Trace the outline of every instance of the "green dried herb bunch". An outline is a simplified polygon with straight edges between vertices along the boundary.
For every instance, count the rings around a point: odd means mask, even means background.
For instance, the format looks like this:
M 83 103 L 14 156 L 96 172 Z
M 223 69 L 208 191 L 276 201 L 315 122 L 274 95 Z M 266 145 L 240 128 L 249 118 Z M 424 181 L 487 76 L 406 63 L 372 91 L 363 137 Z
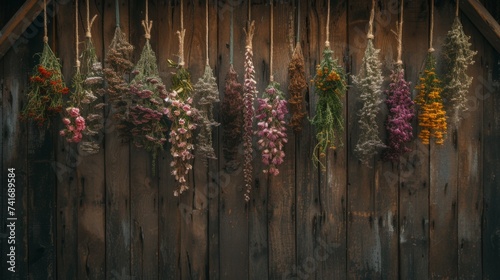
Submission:
M 216 79 L 213 75 L 213 71 L 208 64 L 205 67 L 204 74 L 194 86 L 196 107 L 199 114 L 198 126 L 200 130 L 197 138 L 196 153 L 207 165 L 208 163 L 207 159 L 217 159 L 212 143 L 212 127 L 220 124 L 213 119 L 213 105 L 215 102 L 219 102 L 219 94 Z
M 443 96 L 447 101 L 452 123 L 458 125 L 463 115 L 467 110 L 467 94 L 473 78 L 467 75 L 467 70 L 469 66 L 475 64 L 473 59 L 477 52 L 471 49 L 470 37 L 465 34 L 459 17 L 456 16 L 451 29 L 447 34 L 443 48 L 443 67 L 445 72 L 443 87 Z
M 127 140 L 131 139 L 131 126 L 129 113 L 132 102 L 131 95 L 128 94 L 129 88 L 128 82 L 127 80 L 134 66 L 134 64 L 130 61 L 134 47 L 128 42 L 126 37 L 118 25 L 115 30 L 114 36 L 107 52 L 105 60 L 104 77 L 107 83 L 107 87 L 105 90 L 109 98 L 108 99 L 111 106 L 111 116 L 115 122 L 115 126 L 121 138 Z
M 32 120 L 36 122 L 39 127 L 48 127 L 50 124 L 50 118 L 57 115 L 62 111 L 63 101 L 63 95 L 68 94 L 69 90 L 64 83 L 61 71 L 61 66 L 59 60 L 53 52 L 47 42 L 44 42 L 42 53 L 38 55 L 40 56 L 39 62 L 34 68 L 32 76 L 29 79 L 29 84 L 28 101 L 21 114 L 21 118 L 25 120 Z
M 347 86 L 344 69 L 338 64 L 337 60 L 333 58 L 333 52 L 327 44 L 323 52 L 323 59 L 317 67 L 315 76 L 313 82 L 316 92 L 319 98 L 316 110 L 316 114 L 310 122 L 316 127 L 316 138 L 318 142 L 314 149 L 313 156 L 313 161 L 316 166 L 319 164 L 324 171 L 326 168 L 322 161 L 326 156 L 327 148 L 335 149 L 336 145 L 341 145 L 343 144 L 339 136 L 343 131 L 344 127 L 343 108 L 342 100 L 347 90 Z
M 369 38 L 367 44 L 360 71 L 357 76 L 352 76 L 354 85 L 359 91 L 359 96 L 362 106 L 358 114 L 359 118 L 358 122 L 360 127 L 359 138 L 354 151 L 363 164 L 368 165 L 379 149 L 386 147 L 379 138 L 378 131 L 377 116 L 380 112 L 380 104 L 383 102 L 381 89 L 383 81 L 381 64 L 379 57 L 380 50 L 375 48 L 373 42 L 373 38 Z

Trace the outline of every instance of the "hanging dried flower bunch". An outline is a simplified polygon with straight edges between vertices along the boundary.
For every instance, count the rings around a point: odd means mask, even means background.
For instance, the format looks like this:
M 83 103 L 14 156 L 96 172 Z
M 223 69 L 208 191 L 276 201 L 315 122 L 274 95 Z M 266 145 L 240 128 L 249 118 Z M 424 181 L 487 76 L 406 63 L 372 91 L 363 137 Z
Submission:
M 69 90 L 64 83 L 61 71 L 61 66 L 58 59 L 53 52 L 47 42 L 47 37 L 44 37 L 44 43 L 42 52 L 40 56 L 39 62 L 35 67 L 32 74 L 29 79 L 29 84 L 28 101 L 21 114 L 21 118 L 25 120 L 33 120 L 40 127 L 48 126 L 50 122 L 49 118 L 58 115 L 62 110 L 63 105 L 62 96 L 68 94 Z
M 187 179 L 187 175 L 192 166 L 190 162 L 194 157 L 192 152 L 194 148 L 193 143 L 193 133 L 196 127 L 198 112 L 193 106 L 192 108 L 193 100 L 192 96 L 193 92 L 193 87 L 191 83 L 189 71 L 170 60 L 168 62 L 171 67 L 177 68 L 177 72 L 172 77 L 172 88 L 168 96 L 170 103 L 167 112 L 167 117 L 172 121 L 170 132 L 169 142 L 171 143 L 171 153 L 173 157 L 171 164 L 172 174 L 179 184 L 179 188 L 174 191 L 174 195 L 178 196 L 188 189 Z
M 258 146 L 261 151 L 262 162 L 266 167 L 263 172 L 278 176 L 279 172 L 278 166 L 284 162 L 285 152 L 283 151 L 284 145 L 288 141 L 286 131 L 285 120 L 285 116 L 288 112 L 287 103 L 283 95 L 279 88 L 279 84 L 275 82 L 271 82 L 268 86 L 262 98 L 258 98 L 259 105 L 256 112 L 256 117 L 258 121 L 258 129 L 256 133 L 259 138 L 258 142 Z
M 385 147 L 378 134 L 378 126 L 376 118 L 380 111 L 379 105 L 383 102 L 381 95 L 382 91 L 381 89 L 383 81 L 381 63 L 378 57 L 380 50 L 374 48 L 373 39 L 369 38 L 363 59 L 360 71 L 357 76 L 353 76 L 353 83 L 358 89 L 360 93 L 359 97 L 362 103 L 362 107 L 358 113 L 359 117 L 358 121 L 360 129 L 359 138 L 356 146 L 354 150 L 361 162 L 368 165 L 370 161 L 377 152 L 378 149 Z
M 119 21 L 117 21 L 118 24 L 115 30 L 114 36 L 107 52 L 105 60 L 104 77 L 107 83 L 107 87 L 105 90 L 109 98 L 109 102 L 111 106 L 112 110 L 111 114 L 120 137 L 127 140 L 130 138 L 131 132 L 130 107 L 132 103 L 131 95 L 128 94 L 129 88 L 127 79 L 133 69 L 134 65 L 130 60 L 134 48 L 127 40 L 126 36 L 121 30 L 119 26 Z
M 389 112 L 386 127 L 388 135 L 388 148 L 385 154 L 385 159 L 396 161 L 404 154 L 412 150 L 405 145 L 413 139 L 413 132 L 412 121 L 415 115 L 414 108 L 414 103 L 411 98 L 410 83 L 405 80 L 404 74 L 404 70 L 399 64 L 390 76 L 391 81 L 389 88 L 386 92 L 387 96 L 386 102 Z
M 246 191 L 244 195 L 246 202 L 250 200 L 250 194 L 252 186 L 252 176 L 253 168 L 252 164 L 253 152 L 252 142 L 253 130 L 254 105 L 253 104 L 255 96 L 257 96 L 257 91 L 255 77 L 255 71 L 253 63 L 253 58 L 252 41 L 255 29 L 255 22 L 249 22 L 248 28 L 245 31 L 247 36 L 246 38 L 245 57 L 244 68 L 245 66 L 244 83 L 244 128 L 243 140 L 244 148 L 244 176 Z
M 465 34 L 462 25 L 458 16 L 456 15 L 452 28 L 448 33 L 443 48 L 443 63 L 445 70 L 443 93 L 443 97 L 445 97 L 449 104 L 451 119 L 454 124 L 458 125 L 463 112 L 467 111 L 467 94 L 473 78 L 467 75 L 467 70 L 469 66 L 475 64 L 473 59 L 477 52 L 471 49 L 470 37 Z
M 424 144 L 429 144 L 431 137 L 435 138 L 435 144 L 444 144 L 444 136 L 447 130 L 447 126 L 446 113 L 443 108 L 443 102 L 441 96 L 442 89 L 440 85 L 441 81 L 438 79 L 435 68 L 436 66 L 435 58 L 430 51 L 427 57 L 426 66 L 423 74 L 419 79 L 419 84 L 415 87 L 418 91 L 417 97 L 415 103 L 419 105 L 419 125 L 421 129 L 419 137 Z
M 237 74 L 232 65 L 231 65 L 227 74 L 226 75 L 226 81 L 224 95 L 224 99 L 221 106 L 221 117 L 224 129 L 223 134 L 223 153 L 226 160 L 226 168 L 227 172 L 236 170 L 240 165 L 236 160 L 239 145 L 241 142 L 242 137 L 243 117 L 242 113 L 243 109 L 242 86 L 238 81 Z
M 347 87 L 344 70 L 333 57 L 333 52 L 328 45 L 323 52 L 323 59 L 316 69 L 316 74 L 313 81 L 314 86 L 319 98 L 316 110 L 316 114 L 310 122 L 316 127 L 316 138 L 318 142 L 314 149 L 313 156 L 313 162 L 321 165 L 323 171 L 327 167 L 321 162 L 326 156 L 327 148 L 335 149 L 336 144 L 342 144 L 339 136 L 343 131 L 343 108 L 342 99 L 346 92 Z
M 132 74 L 136 75 L 130 85 L 130 97 L 132 101 L 130 109 L 130 120 L 133 127 L 131 130 L 133 137 L 133 142 L 137 147 L 142 148 L 153 154 L 153 171 L 155 170 L 154 165 L 158 152 L 163 149 L 163 145 L 166 141 L 167 124 L 163 117 L 167 110 L 163 100 L 168 96 L 167 91 L 159 76 L 156 57 L 154 52 L 151 47 L 149 40 L 146 40 L 144 48 Z
M 217 159 L 212 143 L 212 127 L 220 125 L 213 118 L 213 102 L 219 102 L 219 93 L 215 77 L 213 76 L 213 72 L 209 65 L 206 65 L 203 76 L 199 80 L 194 86 L 195 96 L 197 106 L 196 106 L 199 113 L 199 125 L 200 131 L 197 137 L 197 143 L 196 152 L 205 163 L 208 163 L 207 159 Z
M 288 88 L 290 95 L 290 99 L 287 101 L 290 105 L 291 116 L 290 119 L 290 125 L 296 134 L 302 130 L 302 122 L 306 114 L 305 105 L 304 94 L 307 88 L 307 84 L 305 76 L 305 69 L 304 58 L 300 42 L 297 43 L 292 55 L 292 58 L 288 67 L 288 74 L 290 82 Z
M 68 142 L 73 143 L 78 143 L 83 139 L 83 134 L 82 134 L 86 127 L 85 119 L 81 116 L 79 108 L 71 107 L 66 108 L 67 118 L 63 118 L 63 122 L 66 128 L 60 131 L 60 135 L 66 138 Z

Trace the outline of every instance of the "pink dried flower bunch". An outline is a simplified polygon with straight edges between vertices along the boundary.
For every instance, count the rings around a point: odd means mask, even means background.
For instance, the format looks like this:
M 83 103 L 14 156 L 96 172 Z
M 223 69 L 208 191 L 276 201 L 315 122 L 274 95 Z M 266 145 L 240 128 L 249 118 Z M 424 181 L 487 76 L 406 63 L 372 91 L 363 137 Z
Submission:
M 245 70 L 244 77 L 244 85 L 243 89 L 244 93 L 243 97 L 244 105 L 244 130 L 243 134 L 244 154 L 244 165 L 243 169 L 246 191 L 244 195 L 246 201 L 250 200 L 250 195 L 252 184 L 252 177 L 253 169 L 252 165 L 253 151 L 252 142 L 254 109 L 253 105 L 254 99 L 257 94 L 257 91 L 255 77 L 255 69 L 253 63 L 253 58 L 252 41 L 255 29 L 255 24 L 253 20 L 248 26 L 248 30 L 245 30 L 247 36 L 246 38 L 245 57 L 244 66 Z
M 256 133 L 259 138 L 258 142 L 258 146 L 261 151 L 262 159 L 262 163 L 267 166 L 263 171 L 264 173 L 268 173 L 275 176 L 279 174 L 278 166 L 283 163 L 285 155 L 283 150 L 284 144 L 288 142 L 286 131 L 285 116 L 288 112 L 287 105 L 287 101 L 284 99 L 283 94 L 279 89 L 279 84 L 273 81 L 266 89 L 263 97 L 258 99 L 258 106 L 256 114 L 256 117 L 258 121 L 258 129 Z
M 84 118 L 80 114 L 79 108 L 73 107 L 69 107 L 65 110 L 68 116 L 69 117 L 63 118 L 63 122 L 66 128 L 59 131 L 60 136 L 65 137 L 66 141 L 70 143 L 78 143 L 82 140 L 83 134 L 82 136 L 82 131 L 84 131 L 86 127 L 86 123 Z
M 177 72 L 172 77 L 172 89 L 168 96 L 170 103 L 167 112 L 167 117 L 172 121 L 169 140 L 171 147 L 172 160 L 171 165 L 171 173 L 175 178 L 179 185 L 178 189 L 174 190 L 174 196 L 178 196 L 188 189 L 187 176 L 192 167 L 191 161 L 194 157 L 193 152 L 194 146 L 192 141 L 193 136 L 193 132 L 196 128 L 196 124 L 198 113 L 196 109 L 192 106 L 193 100 L 192 96 L 193 88 L 190 79 L 190 73 L 184 68 L 180 67 L 171 61 L 168 63 L 174 67 L 179 67 Z
M 388 119 L 386 125 L 388 136 L 388 148 L 386 152 L 385 157 L 390 160 L 397 161 L 404 154 L 412 150 L 406 146 L 413 138 L 413 128 L 411 123 L 415 115 L 414 106 L 414 102 L 411 97 L 410 83 L 405 80 L 404 75 L 404 70 L 402 67 L 398 67 L 391 75 L 391 82 L 389 86 L 389 90 L 386 91 L 387 97 L 386 103 L 389 110 Z

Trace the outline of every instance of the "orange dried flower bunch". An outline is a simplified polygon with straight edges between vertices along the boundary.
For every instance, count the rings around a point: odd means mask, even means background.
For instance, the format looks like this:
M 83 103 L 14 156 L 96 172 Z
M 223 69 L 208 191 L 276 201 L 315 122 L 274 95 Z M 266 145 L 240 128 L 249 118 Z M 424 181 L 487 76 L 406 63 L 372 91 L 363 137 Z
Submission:
M 21 118 L 25 120 L 33 120 L 41 127 L 48 123 L 49 118 L 58 114 L 62 111 L 62 96 L 68 94 L 69 90 L 63 81 L 59 62 L 55 55 L 47 44 L 44 44 L 43 52 L 40 56 L 40 63 L 35 67 L 32 75 L 29 79 L 30 85 L 30 89 L 28 95 L 28 102 L 21 115 Z
M 429 144 L 431 137 L 435 139 L 435 143 L 441 145 L 444 143 L 444 139 L 447 129 L 447 120 L 446 113 L 443 108 L 443 101 L 441 96 L 442 90 L 440 86 L 441 82 L 437 76 L 435 69 L 436 67 L 436 63 L 432 54 L 429 54 L 427 59 L 425 72 L 420 78 L 419 84 L 416 87 L 418 94 L 415 101 L 419 106 L 419 125 L 421 129 L 419 136 L 423 144 Z

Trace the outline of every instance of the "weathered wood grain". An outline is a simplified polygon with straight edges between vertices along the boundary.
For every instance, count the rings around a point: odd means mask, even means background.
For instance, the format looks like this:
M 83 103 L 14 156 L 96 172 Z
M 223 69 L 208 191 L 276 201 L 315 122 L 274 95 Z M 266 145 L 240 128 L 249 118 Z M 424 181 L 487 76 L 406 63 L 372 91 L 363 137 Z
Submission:
M 493 89 L 491 85 L 491 73 L 488 68 L 493 66 L 493 50 L 486 43 L 482 36 L 471 37 L 472 48 L 478 51 L 478 55 L 474 56 L 475 64 L 469 68 L 469 73 L 473 78 L 473 82 L 469 89 L 468 98 L 468 112 L 464 113 L 458 136 L 458 154 L 459 158 L 458 171 L 458 199 L 457 203 L 458 225 L 458 279 L 479 279 L 483 278 L 481 263 L 481 218 L 483 210 L 483 147 L 484 107 L 493 93 Z M 465 33 L 470 35 L 478 32 L 467 18 L 462 17 Z
M 414 139 L 410 146 L 412 150 L 409 154 L 404 156 L 399 163 L 399 177 L 395 177 L 394 174 L 386 174 L 385 178 L 390 186 L 400 188 L 399 207 L 400 277 L 406 279 L 428 279 L 429 255 L 428 249 L 429 243 L 429 147 L 422 144 L 418 136 L 418 116 L 415 116 L 413 123 L 413 131 Z M 405 69 L 406 80 L 411 82 L 412 89 L 415 87 L 419 74 L 423 69 L 428 47 L 428 25 L 429 13 L 427 1 L 414 1 L 405 3 L 403 31 L 403 61 Z
M 430 150 L 430 184 L 429 188 L 430 192 L 429 199 L 430 238 L 429 251 L 429 274 L 432 279 L 441 279 L 446 278 L 453 279 L 457 279 L 457 268 L 456 264 L 458 260 L 457 239 L 457 194 L 459 153 L 458 155 L 456 128 L 452 126 L 448 118 L 448 131 L 443 145 L 436 145 L 431 139 Z M 444 43 L 445 36 L 451 27 L 453 16 L 455 12 L 454 5 L 438 3 L 434 7 L 434 30 L 433 45 L 436 50 L 434 54 L 436 58 L 442 57 L 441 47 Z M 437 72 L 442 79 L 444 74 L 438 67 Z M 460 130 L 466 133 L 467 128 Z

